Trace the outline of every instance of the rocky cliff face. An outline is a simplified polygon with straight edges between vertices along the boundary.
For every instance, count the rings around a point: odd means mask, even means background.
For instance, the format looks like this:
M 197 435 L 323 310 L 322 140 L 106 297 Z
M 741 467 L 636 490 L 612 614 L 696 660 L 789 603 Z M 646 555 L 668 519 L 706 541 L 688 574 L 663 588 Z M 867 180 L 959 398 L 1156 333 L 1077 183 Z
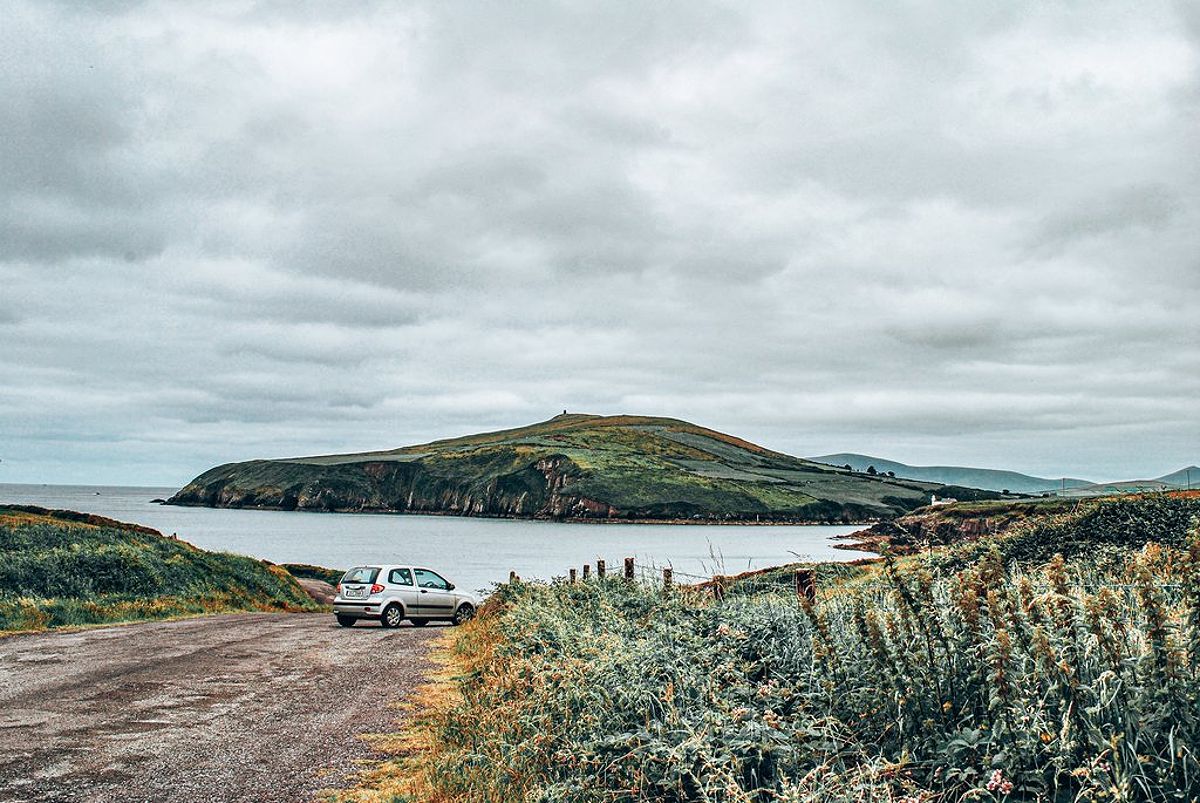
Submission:
M 557 456 L 541 459 L 522 469 L 478 482 L 434 474 L 419 462 L 374 461 L 340 466 L 319 466 L 271 461 L 222 466 L 202 474 L 169 499 L 168 504 L 320 511 L 448 513 L 462 515 L 547 518 L 620 518 L 623 512 L 606 503 L 571 492 L 571 481 L 580 471 L 568 458 Z

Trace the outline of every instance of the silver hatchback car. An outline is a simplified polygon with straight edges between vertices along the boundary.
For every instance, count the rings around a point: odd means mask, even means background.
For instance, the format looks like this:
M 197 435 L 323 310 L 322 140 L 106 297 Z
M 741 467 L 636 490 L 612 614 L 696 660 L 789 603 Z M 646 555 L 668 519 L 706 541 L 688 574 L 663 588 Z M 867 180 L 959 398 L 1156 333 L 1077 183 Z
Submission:
M 465 622 L 473 616 L 480 603 L 476 595 L 455 589 L 455 585 L 432 570 L 418 566 L 389 564 L 374 566 L 358 566 L 346 572 L 339 583 L 333 605 L 338 625 L 351 627 L 360 619 L 378 620 L 383 627 L 397 627 L 407 618 L 414 626 L 422 626 L 431 621 L 448 621 L 456 625 Z

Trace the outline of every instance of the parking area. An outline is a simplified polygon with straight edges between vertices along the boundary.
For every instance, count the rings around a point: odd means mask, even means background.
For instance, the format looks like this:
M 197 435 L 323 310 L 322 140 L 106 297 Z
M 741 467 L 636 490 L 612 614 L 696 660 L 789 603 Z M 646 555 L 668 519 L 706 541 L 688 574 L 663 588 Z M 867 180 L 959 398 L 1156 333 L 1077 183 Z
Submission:
M 391 706 L 425 680 L 428 647 L 442 627 L 385 629 L 373 622 L 342 629 L 330 614 L 239 614 L 0 638 L 0 801 L 306 801 L 321 789 L 343 786 L 350 781 L 357 760 L 371 755 L 360 735 L 392 729 L 400 713 Z

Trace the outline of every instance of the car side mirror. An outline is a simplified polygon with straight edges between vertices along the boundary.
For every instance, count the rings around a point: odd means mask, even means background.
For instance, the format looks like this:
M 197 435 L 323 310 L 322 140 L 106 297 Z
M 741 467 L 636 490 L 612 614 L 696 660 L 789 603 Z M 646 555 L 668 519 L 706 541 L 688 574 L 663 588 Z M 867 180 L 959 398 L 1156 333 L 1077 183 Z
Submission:
M 456 585 L 451 582 L 447 582 L 447 589 L 450 590 L 454 590 Z

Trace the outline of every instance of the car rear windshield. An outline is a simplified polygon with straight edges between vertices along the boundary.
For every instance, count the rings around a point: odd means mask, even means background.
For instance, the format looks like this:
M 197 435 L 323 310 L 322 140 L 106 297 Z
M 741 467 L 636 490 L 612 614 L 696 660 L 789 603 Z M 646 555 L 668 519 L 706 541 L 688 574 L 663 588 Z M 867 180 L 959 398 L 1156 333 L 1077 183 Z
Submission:
M 368 567 L 356 567 L 346 572 L 341 581 L 343 583 L 354 583 L 373 584 L 375 581 L 380 571 L 380 567 Z

